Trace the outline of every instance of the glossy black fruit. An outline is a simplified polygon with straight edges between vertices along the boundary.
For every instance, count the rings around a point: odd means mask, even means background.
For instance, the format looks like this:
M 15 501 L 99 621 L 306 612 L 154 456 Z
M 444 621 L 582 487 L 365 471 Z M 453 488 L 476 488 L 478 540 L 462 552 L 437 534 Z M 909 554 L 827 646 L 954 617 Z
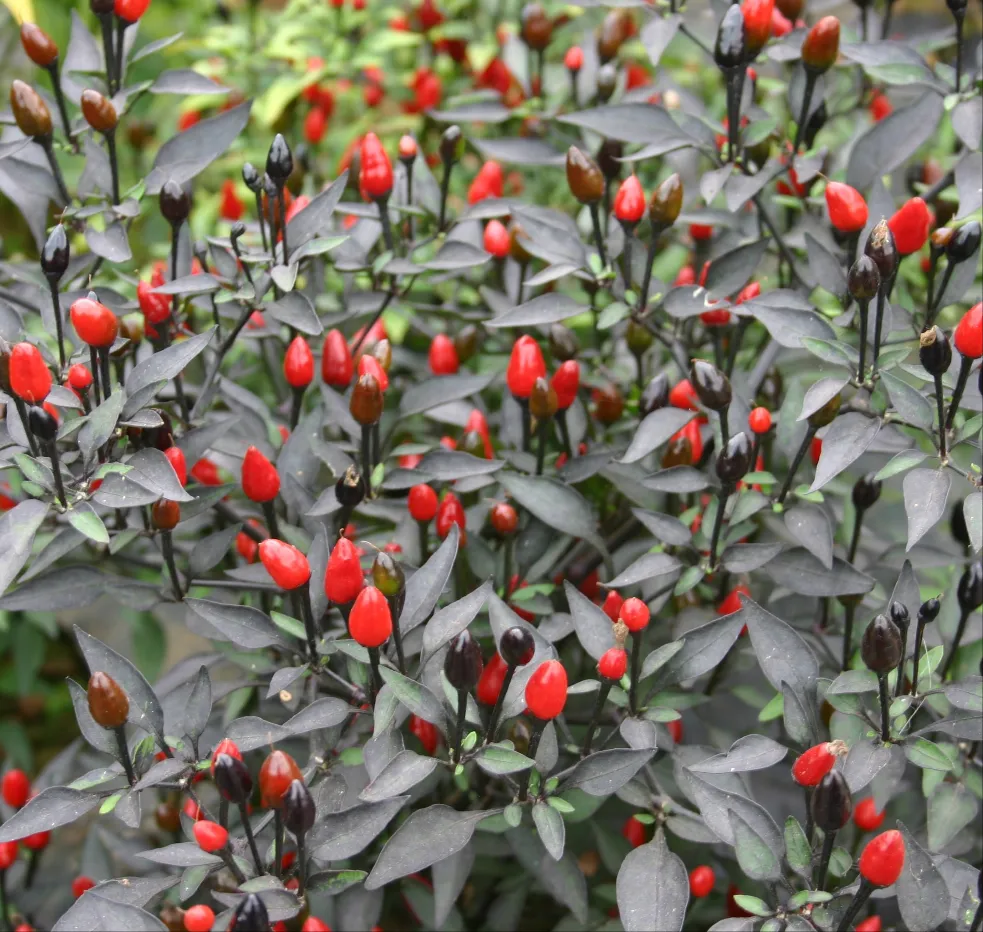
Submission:
M 941 604 L 939 598 L 931 598 L 922 603 L 918 611 L 918 618 L 923 623 L 930 623 L 935 621 L 941 609 Z
M 444 673 L 451 686 L 458 690 L 470 690 L 477 684 L 483 669 L 483 660 L 480 646 L 467 629 L 458 635 L 451 643 L 444 662 Z
M 873 506 L 879 499 L 882 487 L 881 482 L 875 478 L 875 473 L 869 473 L 856 481 L 852 491 L 852 500 L 855 507 L 859 510 L 866 510 Z
M 41 267 L 44 274 L 49 281 L 57 283 L 65 273 L 68 267 L 70 256 L 70 249 L 65 228 L 61 223 L 53 228 L 46 241 L 41 256 Z
M 246 802 L 252 793 L 253 785 L 253 780 L 247 766 L 240 760 L 228 754 L 218 754 L 214 761 L 213 777 L 217 788 L 221 796 L 228 801 L 238 805 Z
M 730 404 L 732 397 L 732 388 L 726 375 L 713 364 L 705 360 L 695 359 L 691 364 L 689 376 L 691 384 L 701 403 L 710 410 L 721 411 Z
M 251 892 L 238 905 L 235 910 L 229 932 L 270 932 L 270 922 L 268 912 L 263 902 L 257 894 Z
M 901 658 L 901 633 L 893 621 L 884 614 L 878 614 L 870 623 L 864 633 L 861 645 L 861 656 L 866 666 L 876 673 L 886 673 L 896 668 Z
M 832 770 L 824 776 L 812 793 L 811 811 L 815 825 L 827 834 L 837 831 L 845 826 L 852 813 L 852 799 L 846 780 L 838 770 Z
M 266 161 L 266 173 L 269 177 L 278 187 L 282 187 L 293 171 L 294 161 L 290 148 L 282 134 L 278 133 L 271 144 Z
M 896 273 L 899 259 L 894 237 L 886 221 L 882 218 L 872 229 L 865 245 L 864 253 L 872 259 L 877 267 L 882 284 L 891 281 Z
M 173 180 L 168 180 L 161 189 L 159 196 L 159 204 L 161 213 L 168 222 L 175 228 L 184 223 L 190 214 L 191 204 L 190 194 L 179 184 Z
M 282 797 L 282 809 L 284 824 L 289 831 L 296 836 L 304 835 L 310 830 L 314 823 L 316 814 L 315 803 L 309 790 L 302 780 L 294 779 Z
M 730 438 L 725 448 L 717 459 L 716 466 L 716 473 L 721 482 L 726 486 L 733 486 L 750 470 L 752 446 L 750 441 L 743 431 Z
M 747 51 L 747 47 L 744 17 L 739 4 L 732 4 L 728 8 L 721 22 L 717 35 L 714 48 L 714 60 L 720 69 L 730 69 L 737 68 L 745 62 Z
M 934 325 L 930 329 L 923 331 L 920 336 L 919 358 L 923 368 L 932 376 L 942 376 L 948 369 L 952 360 L 952 348 L 948 337 L 942 329 Z
M 56 438 L 58 425 L 56 419 L 47 411 L 43 407 L 33 406 L 28 411 L 28 419 L 31 432 L 39 439 L 46 442 L 52 441 Z
M 499 646 L 499 652 L 507 664 L 515 666 L 524 666 L 532 659 L 535 649 L 535 644 L 531 633 L 525 628 L 518 626 L 513 626 L 503 633 Z
M 641 415 L 644 416 L 656 410 L 668 406 L 670 388 L 668 376 L 665 372 L 661 372 L 651 380 L 642 392 L 639 406 Z
M 970 564 L 961 576 L 957 589 L 957 597 L 960 608 L 963 612 L 971 612 L 983 605 L 983 563 L 976 562 Z
M 876 297 L 880 284 L 881 279 L 877 264 L 869 255 L 863 254 L 854 263 L 848 275 L 848 288 L 851 296 L 858 302 L 869 301 Z
M 353 465 L 348 467 L 346 471 L 335 485 L 335 493 L 337 501 L 345 508 L 350 509 L 357 507 L 364 499 L 366 491 L 364 481 L 359 470 Z
M 971 258 L 979 247 L 981 239 L 981 223 L 974 220 L 962 225 L 949 239 L 946 249 L 946 254 L 949 260 L 954 263 L 960 263 Z

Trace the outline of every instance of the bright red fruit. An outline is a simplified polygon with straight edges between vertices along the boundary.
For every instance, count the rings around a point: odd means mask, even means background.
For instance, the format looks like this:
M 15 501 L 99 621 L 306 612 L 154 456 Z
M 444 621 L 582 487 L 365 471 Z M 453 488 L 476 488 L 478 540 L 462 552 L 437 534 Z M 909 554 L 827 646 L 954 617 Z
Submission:
M 732 589 L 716 608 L 721 616 L 732 614 L 738 611 L 742 608 L 739 596 L 742 594 L 749 597 L 751 593 L 748 587 L 744 585 L 738 585 Z
M 932 215 L 924 200 L 918 196 L 908 200 L 888 221 L 888 225 L 894 237 L 897 250 L 902 256 L 917 252 L 927 241 L 932 220 Z
M 558 368 L 551 380 L 552 387 L 556 393 L 558 409 L 564 410 L 570 407 L 576 399 L 580 380 L 580 366 L 576 360 L 566 360 Z
M 260 559 L 270 575 L 280 588 L 288 591 L 296 589 L 307 584 L 311 575 L 310 565 L 305 555 L 295 547 L 281 540 L 269 538 L 258 545 Z
M 86 391 L 91 385 L 93 380 L 90 370 L 84 364 L 73 364 L 68 371 L 68 382 L 70 386 L 78 392 Z
M 690 891 L 693 896 L 697 898 L 705 897 L 711 893 L 715 884 L 715 874 L 712 868 L 707 865 L 700 865 L 692 870 L 689 875 L 689 881 Z
M 868 208 L 866 202 L 859 191 L 847 184 L 831 181 L 826 186 L 825 197 L 831 224 L 834 228 L 843 233 L 854 233 L 864 228 L 868 218 Z
M 185 455 L 179 447 L 172 446 L 163 452 L 174 470 L 181 485 L 184 486 L 187 484 L 188 475 Z
M 971 359 L 976 359 L 983 356 L 983 303 L 978 303 L 965 313 L 954 331 L 954 345 L 958 352 L 964 357 Z
M 792 777 L 799 785 L 807 787 L 816 786 L 833 767 L 837 758 L 842 752 L 840 744 L 832 742 L 824 742 L 808 749 L 794 761 L 792 769 Z
M 83 895 L 87 891 L 95 886 L 95 881 L 90 877 L 81 875 L 73 879 L 72 884 L 72 890 L 73 896 L 77 899 Z
M 674 744 L 678 744 L 682 743 L 683 735 L 683 725 L 681 719 L 676 719 L 666 723 L 666 728 Z
M 149 7 L 151 0 L 115 0 L 114 11 L 116 16 L 123 20 L 132 23 L 136 22 L 142 17 Z
M 118 333 L 119 325 L 117 317 L 109 308 L 97 301 L 90 298 L 80 298 L 71 305 L 70 312 L 72 323 L 80 339 L 88 345 L 100 348 L 112 346 Z
M 692 265 L 685 265 L 679 271 L 673 283 L 673 287 L 678 287 L 691 286 L 696 284 L 696 275 L 695 270 Z
M 780 10 L 776 7 L 772 12 L 771 29 L 772 37 L 779 38 L 791 32 L 793 28 L 793 24 L 784 16 Z
M 360 148 L 360 176 L 359 181 L 360 189 L 373 199 L 387 198 L 392 191 L 393 183 L 393 173 L 390 159 L 377 135 L 370 131 L 363 139 Z
M 476 687 L 476 697 L 479 702 L 485 705 L 494 706 L 501 691 L 508 666 L 499 653 L 495 652 L 490 660 L 483 670 Z
M 670 405 L 686 410 L 698 410 L 698 398 L 689 380 L 685 379 L 675 384 L 670 392 L 669 399 Z
M 446 333 L 439 333 L 434 336 L 429 348 L 428 360 L 431 371 L 436 375 L 449 375 L 457 373 L 459 368 L 459 361 L 457 351 L 451 338 Z
M 43 831 L 32 834 L 21 839 L 21 844 L 30 851 L 41 851 L 50 843 L 51 831 Z
M 599 660 L 597 667 L 599 673 L 603 678 L 615 681 L 619 680 L 624 676 L 627 669 L 627 653 L 623 648 L 609 648 Z
M 883 927 L 881 918 L 875 914 L 856 924 L 855 928 L 856 932 L 882 932 Z
M 903 837 L 899 830 L 889 830 L 876 836 L 867 843 L 859 859 L 859 871 L 862 877 L 874 885 L 881 887 L 890 886 L 896 882 L 903 868 L 905 857 L 905 847 Z
M 15 840 L 10 842 L 0 843 L 0 871 L 4 871 L 8 869 L 15 863 L 18 852 L 18 845 Z
M 214 853 L 224 848 L 228 843 L 228 831 L 219 824 L 205 820 L 201 820 L 195 823 L 193 830 L 196 841 L 202 850 L 209 853 Z
M 624 823 L 622 827 L 622 835 L 628 841 L 632 848 L 637 848 L 646 843 L 646 826 L 636 816 L 632 815 Z
M 528 680 L 525 690 L 525 703 L 531 714 L 542 720 L 551 720 L 560 714 L 565 706 L 568 682 L 566 670 L 558 660 L 547 660 L 536 669 Z
M 776 0 L 743 0 L 741 7 L 744 20 L 745 36 L 748 53 L 752 58 L 762 49 L 767 42 L 771 34 L 772 16 Z
M 693 223 L 689 228 L 689 233 L 692 239 L 697 242 L 710 240 L 713 235 L 713 226 L 709 225 Z
M 162 294 L 156 294 L 152 291 L 158 285 L 141 280 L 137 286 L 137 296 L 139 304 L 147 323 L 155 325 L 163 322 L 170 316 L 172 308 L 171 300 L 169 296 Z
M 191 469 L 190 474 L 198 483 L 208 486 L 217 486 L 222 484 L 222 479 L 217 466 L 210 459 L 203 457 L 194 464 Z
M 566 51 L 564 58 L 564 63 L 569 71 L 577 72 L 582 68 L 584 58 L 582 49 L 578 46 L 573 46 Z
M 437 509 L 435 527 L 438 536 L 442 539 L 446 538 L 453 524 L 457 524 L 463 537 L 466 530 L 466 519 L 463 507 L 457 496 L 452 493 L 448 492 L 440 503 Z
M 746 302 L 754 299 L 760 296 L 761 292 L 760 282 L 751 282 L 740 291 L 737 298 L 734 303 L 740 305 Z
M 810 458 L 814 466 L 817 465 L 822 452 L 822 438 L 814 437 L 810 445 Z
M 223 183 L 221 190 L 219 212 L 223 220 L 233 223 L 241 219 L 245 210 L 244 205 L 237 192 L 236 183 L 231 179 L 226 179 Z
M 307 142 L 312 145 L 316 145 L 321 142 L 327 129 L 328 121 L 328 117 L 324 110 L 316 106 L 307 112 L 304 123 L 304 136 Z
M 213 910 L 205 904 L 198 904 L 188 908 L 185 912 L 183 919 L 184 927 L 188 932 L 210 932 L 215 920 L 215 915 Z
M 291 784 L 295 780 L 303 780 L 303 776 L 295 760 L 288 754 L 280 750 L 275 750 L 268 755 L 261 767 L 259 775 L 259 782 L 262 807 L 278 809 L 282 804 L 282 798 Z
M 721 309 L 703 312 L 699 316 L 704 325 L 712 327 L 725 326 L 729 324 L 731 320 L 731 315 L 728 309 Z
M 628 628 L 632 632 L 642 631 L 650 622 L 650 611 L 647 605 L 640 599 L 633 597 L 626 600 L 620 609 L 619 618 Z
M 381 390 L 385 392 L 389 386 L 388 374 L 379 362 L 373 355 L 363 354 L 359 359 L 357 367 L 358 376 L 372 375 L 378 383 Z
M 408 497 L 408 509 L 413 519 L 419 522 L 430 522 L 436 514 L 438 507 L 438 500 L 436 492 L 427 484 L 418 484 L 411 488 Z
M 438 731 L 433 724 L 415 715 L 411 715 L 410 719 L 409 728 L 410 732 L 420 740 L 426 753 L 432 757 L 435 753 L 438 745 L 439 735 Z
M 373 586 L 367 586 L 359 593 L 351 610 L 348 621 L 349 631 L 354 640 L 361 645 L 368 648 L 378 647 L 387 641 L 392 633 L 392 620 L 390 608 L 387 599 L 380 590 Z
M 254 502 L 263 503 L 271 501 L 276 498 L 280 488 L 280 479 L 275 466 L 254 446 L 250 446 L 247 450 L 243 461 L 241 477 L 243 490 L 247 497 Z
M 289 385 L 296 389 L 306 388 L 314 379 L 314 358 L 311 350 L 306 340 L 298 334 L 290 343 L 284 356 L 284 376 Z
M 760 435 L 765 434 L 770 430 L 772 423 L 772 417 L 770 412 L 767 408 L 759 406 L 755 408 L 750 412 L 749 419 L 749 425 L 753 433 Z
M 324 341 L 321 364 L 322 380 L 327 384 L 336 387 L 346 387 L 351 383 L 354 373 L 354 365 L 350 349 L 342 333 L 336 329 L 332 329 L 327 334 Z
M 364 579 L 357 549 L 353 543 L 345 537 L 341 537 L 335 545 L 329 558 L 324 581 L 325 592 L 328 600 L 337 605 L 342 605 L 353 601 L 362 589 Z
M 470 186 L 468 193 L 468 204 L 475 204 L 489 197 L 500 198 L 503 193 L 503 173 L 500 164 L 492 159 L 484 163 Z
M 617 192 L 614 204 L 614 213 L 618 220 L 626 224 L 634 224 L 641 220 L 646 208 L 645 194 L 641 184 L 636 175 L 632 174 L 622 182 Z
M 869 105 L 869 111 L 874 121 L 879 122 L 888 116 L 893 112 L 893 106 L 889 98 L 883 92 L 876 92 L 872 98 Z
M 304 922 L 301 928 L 301 932 L 331 932 L 330 926 L 317 917 L 309 916 Z
M 866 797 L 855 806 L 853 813 L 853 819 L 856 825 L 863 831 L 875 831 L 883 824 L 886 814 L 884 810 L 878 811 L 873 797 Z
M 13 346 L 10 353 L 8 377 L 12 391 L 27 403 L 37 404 L 42 403 L 50 391 L 52 384 L 51 374 L 39 350 L 33 344 L 22 342 Z
M 608 593 L 603 604 L 602 609 L 613 623 L 618 621 L 621 609 L 624 603 L 624 598 L 617 592 L 611 589 Z
M 210 773 L 214 776 L 215 761 L 220 755 L 225 754 L 237 760 L 242 761 L 242 755 L 236 743 L 230 739 L 224 737 L 216 746 L 211 755 L 211 762 Z
M 464 433 L 477 432 L 482 440 L 485 457 L 489 459 L 493 458 L 493 450 L 487 420 L 481 410 L 475 408 L 471 412 L 465 425 Z
M 25 805 L 30 796 L 30 780 L 24 771 L 20 769 L 11 769 L 4 774 L 0 786 L 0 792 L 5 803 L 13 809 L 19 809 Z
M 537 379 L 546 377 L 546 367 L 539 345 L 531 336 L 523 335 L 514 343 L 507 370 L 506 379 L 509 390 L 517 398 L 529 398 Z
M 484 231 L 483 244 L 486 251 L 498 259 L 504 259 L 509 255 L 510 247 L 510 238 L 507 228 L 498 220 L 492 219 L 487 224 Z
M 405 162 L 411 163 L 416 159 L 418 152 L 418 146 L 416 141 L 413 136 L 406 134 L 399 139 L 398 150 L 399 158 Z

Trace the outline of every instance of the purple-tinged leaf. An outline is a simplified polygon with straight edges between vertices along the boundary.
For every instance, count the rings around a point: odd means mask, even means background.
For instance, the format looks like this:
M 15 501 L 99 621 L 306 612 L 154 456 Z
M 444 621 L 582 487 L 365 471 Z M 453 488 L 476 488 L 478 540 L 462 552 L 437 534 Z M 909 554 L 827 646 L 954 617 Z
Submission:
M 3 555 L 0 565 L 0 596 L 4 593 L 28 560 L 36 533 L 43 523 L 49 512 L 49 504 L 37 500 L 31 499 L 19 503 L 0 517 L 0 551 Z
M 911 550 L 915 545 L 944 515 L 952 479 L 949 472 L 944 469 L 935 470 L 923 468 L 910 470 L 905 476 L 902 483 L 907 521 L 907 539 L 906 552 Z
M 51 830 L 71 823 L 100 804 L 101 800 L 100 796 L 62 786 L 54 786 L 44 789 L 31 799 L 0 826 L 0 843 L 20 840 L 30 835 Z
M 688 875 L 683 861 L 669 850 L 661 827 L 652 841 L 633 850 L 626 856 L 618 871 L 616 891 L 620 919 L 626 932 L 645 932 L 652 929 L 677 932 L 683 929 L 689 897 Z

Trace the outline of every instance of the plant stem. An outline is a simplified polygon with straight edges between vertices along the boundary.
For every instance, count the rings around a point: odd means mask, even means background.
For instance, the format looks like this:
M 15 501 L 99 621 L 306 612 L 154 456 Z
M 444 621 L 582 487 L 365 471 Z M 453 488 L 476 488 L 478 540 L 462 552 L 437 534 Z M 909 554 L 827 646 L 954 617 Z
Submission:
M 107 147 L 111 170 L 112 182 L 112 194 L 113 204 L 117 206 L 120 202 L 119 172 L 115 129 L 106 134 Z
M 836 835 L 836 831 L 825 832 L 817 879 L 814 889 L 821 891 L 825 890 L 825 885 L 827 877 L 828 866 L 834 847 Z
M 850 602 L 845 607 L 845 613 L 841 669 L 844 673 L 848 668 L 852 649 L 853 631 L 856 607 L 856 603 Z
M 103 50 L 105 62 L 105 69 L 107 89 L 111 97 L 114 92 L 115 54 L 113 44 L 113 35 L 112 14 L 99 14 L 98 18 L 100 23 L 103 45 Z
M 414 160 L 406 162 L 406 181 L 407 185 L 406 194 L 408 206 L 412 206 L 413 200 L 413 172 Z M 407 252 L 410 248 L 409 243 L 412 243 L 414 232 L 414 219 L 411 213 L 407 215 L 407 224 L 406 231 L 409 242 L 407 245 Z
M 99 359 L 98 352 L 95 347 L 89 346 L 90 358 L 90 368 L 93 379 L 93 387 L 95 398 L 95 406 L 101 404 L 102 398 Z
M 220 801 L 219 808 L 219 825 L 228 830 L 229 801 L 223 797 Z
M 878 673 L 879 700 L 881 715 L 881 722 L 882 740 L 887 743 L 890 737 L 890 719 L 889 715 L 890 699 L 888 687 L 888 679 L 886 673 Z
M 446 216 L 446 208 L 451 174 L 453 167 L 453 163 L 445 163 L 441 182 L 439 211 L 438 220 L 438 232 L 442 231 L 444 227 Z
M 298 591 L 298 597 L 300 604 L 311 662 L 316 663 L 318 656 L 317 649 L 318 631 L 313 616 L 309 590 L 308 586 L 302 586 Z
M 559 409 L 555 415 L 560 431 L 564 451 L 569 459 L 573 459 L 574 455 L 571 444 L 566 414 L 567 409 Z
M 869 898 L 874 888 L 872 884 L 864 878 L 861 878 L 860 885 L 847 911 L 844 915 L 836 932 L 848 932 L 852 923 Z
M 137 781 L 133 768 L 127 743 L 124 726 L 113 729 L 117 744 L 119 755 L 119 759 L 124 769 L 129 785 L 133 786 Z
M 511 535 L 505 539 L 503 546 L 503 578 L 502 582 L 503 596 L 507 596 L 512 574 L 512 569 L 514 545 L 514 537 Z
M 218 852 L 219 855 L 235 879 L 237 884 L 242 884 L 246 882 L 246 877 L 233 858 L 230 847 L 227 845 Z
M 116 48 L 114 56 L 114 77 L 115 89 L 114 93 L 122 87 L 125 57 L 124 46 L 124 37 L 125 31 L 131 24 L 129 21 L 117 16 L 115 21 L 116 43 Z
M 39 456 L 39 451 L 36 440 L 30 427 L 26 405 L 20 397 L 12 393 L 16 409 L 26 436 L 31 454 L 35 458 Z
M 493 743 L 495 739 L 495 733 L 497 729 L 504 704 L 505 698 L 512 681 L 516 669 L 516 665 L 508 664 L 506 672 L 496 702 L 488 721 L 485 744 Z
M 468 692 L 462 689 L 458 691 L 457 713 L 450 748 L 450 757 L 452 762 L 459 763 L 461 755 L 461 745 L 465 720 L 466 716 Z
M 857 509 L 856 513 L 855 522 L 848 551 L 848 562 L 853 565 L 860 540 L 863 518 L 865 513 L 865 509 Z
M 903 690 L 904 676 L 904 668 L 906 659 L 909 625 L 900 626 L 901 640 L 901 656 L 896 669 L 896 681 L 894 695 L 896 697 L 900 696 Z
M 70 145 L 78 152 L 77 143 L 71 133 L 70 121 L 67 111 L 66 103 L 59 79 L 58 61 L 57 56 L 46 68 L 50 76 L 53 90 L 66 138 Z
M 883 317 L 887 299 L 893 287 L 894 280 L 893 278 L 886 282 L 882 281 L 878 291 L 875 321 L 875 329 L 872 359 L 872 376 L 877 373 L 877 368 L 882 335 Z
M 533 718 L 533 732 L 529 744 L 527 756 L 535 761 L 536 756 L 547 722 L 539 719 Z M 521 787 L 519 795 L 519 801 L 525 802 L 528 798 L 529 786 L 533 767 L 526 772 L 525 780 Z
M 275 539 L 281 539 L 275 507 L 273 501 L 262 502 L 262 507 L 269 531 L 271 537 Z
M 631 680 L 629 690 L 629 709 L 632 716 L 638 715 L 638 700 L 637 696 L 641 670 L 644 628 L 638 631 L 631 631 L 632 649 Z
M 35 137 L 35 141 L 42 147 L 52 172 L 61 197 L 65 205 L 71 204 L 71 197 L 66 186 L 64 178 L 54 153 L 51 136 L 49 133 L 47 136 Z
M 796 133 L 793 148 L 793 156 L 797 154 L 809 115 L 809 111 L 817 80 L 818 74 L 807 68 L 805 72 L 806 76 L 806 82 L 803 94 L 802 106 L 796 128 Z
M 282 877 L 282 855 L 284 836 L 284 828 L 281 809 L 277 807 L 274 811 L 274 855 L 273 874 L 278 878 Z
M 295 430 L 299 421 L 303 406 L 303 400 L 305 392 L 304 388 L 294 387 L 292 393 L 292 401 L 290 419 L 290 429 L 292 433 Z
M 818 429 L 810 425 L 796 454 L 791 465 L 777 500 L 777 504 L 783 504 L 793 481 L 795 475 Z
M 964 635 L 970 613 L 968 610 L 962 610 L 950 651 L 943 664 L 940 673 L 941 681 L 945 680 L 958 650 Z
M 418 531 L 418 544 L 420 552 L 420 567 L 424 564 L 428 558 L 428 538 L 429 522 L 417 521 Z
M 180 581 L 175 564 L 173 546 L 172 536 L 170 531 L 166 530 L 161 534 L 163 556 L 165 560 L 176 600 L 180 602 L 183 597 Z
M 881 39 L 883 40 L 888 38 L 893 14 L 893 4 L 894 0 L 887 0 L 885 7 L 882 23 Z
M 31 889 L 37 876 L 42 852 L 39 850 L 32 850 L 29 857 L 27 871 L 24 883 L 24 890 Z
M 960 90 L 962 71 L 963 45 L 963 31 L 965 10 L 954 15 L 956 26 L 956 52 L 955 85 L 954 90 L 958 94 Z
M 955 416 L 969 378 L 973 363 L 971 358 L 964 356 L 961 359 L 960 368 L 956 385 L 951 398 L 945 422 L 944 430 L 947 431 L 951 429 L 953 425 Z
M 814 833 L 814 823 L 811 806 L 812 798 L 812 788 L 803 786 L 805 801 L 806 819 L 805 834 L 807 841 L 811 848 L 812 842 L 812 837 Z
M 112 395 L 110 362 L 109 353 L 109 347 L 102 347 L 99 351 L 99 357 L 101 373 L 101 379 L 104 396 L 107 401 Z
M 269 246 L 267 236 L 264 212 L 262 202 L 262 192 L 258 190 L 255 194 L 258 221 L 260 230 L 263 249 L 265 253 L 269 251 Z
M 652 224 L 649 245 L 648 245 L 646 262 L 640 294 L 640 298 L 638 306 L 639 311 L 644 311 L 646 307 L 650 288 L 654 261 L 659 237 L 665 228 L 663 225 Z
M 63 324 L 58 286 L 58 282 L 54 279 L 48 278 L 52 301 L 53 313 L 55 320 L 60 366 L 61 370 L 64 370 L 66 363 L 64 344 L 64 339 Z
M 285 194 L 285 187 L 281 184 L 277 194 L 282 242 L 283 266 L 289 266 L 289 254 L 287 232 Z
M 362 425 L 361 430 L 361 448 L 362 474 L 367 486 L 368 486 L 372 472 L 371 448 L 372 444 L 371 431 L 371 425 Z
M 537 447 L 536 470 L 536 476 L 542 475 L 544 464 L 550 420 L 545 417 L 537 426 L 538 443 Z
M 6 870 L 0 870 L 0 928 L 5 932 L 9 932 L 11 926 L 8 915 L 8 910 L 6 888 Z
M 524 301 L 525 281 L 528 265 L 528 260 L 525 260 L 520 263 L 518 279 L 517 294 L 516 304 L 521 305 Z
M 529 398 L 515 398 L 521 410 L 522 430 L 522 450 L 528 452 L 531 440 L 531 427 L 529 403 Z
M 626 290 L 630 290 L 632 285 L 632 268 L 631 259 L 633 232 L 635 227 L 635 223 L 622 223 L 622 228 L 624 232 L 624 246 L 622 254 L 622 273 L 624 281 L 624 286 Z
M 388 212 L 387 205 L 388 197 L 376 199 L 376 202 L 379 212 L 382 228 L 383 236 L 387 251 L 395 253 L 394 241 L 392 231 L 390 218 Z
M 67 509 L 67 500 L 61 471 L 56 438 L 46 442 L 47 452 L 50 459 L 56 487 L 57 496 L 63 508 Z
M 718 494 L 717 506 L 712 532 L 709 556 L 709 565 L 711 569 L 716 565 L 717 549 L 719 542 L 720 533 L 722 528 L 727 501 L 731 493 L 730 487 L 723 486 Z
M 368 650 L 370 662 L 370 702 L 374 706 L 377 695 L 383 684 L 380 671 L 380 652 L 378 647 L 370 647 Z
M 591 752 L 592 741 L 602 713 L 603 709 L 611 688 L 611 683 L 606 680 L 601 682 L 600 687 L 591 718 L 581 751 L 581 757 L 587 757 Z M 635 682 L 634 671 L 633 670 L 632 683 L 633 689 Z
M 297 845 L 298 881 L 298 895 L 303 897 L 305 891 L 307 875 L 307 869 L 306 834 L 301 834 L 296 837 Z
M 607 259 L 604 244 L 604 239 L 600 220 L 599 205 L 597 201 L 590 203 L 589 207 L 593 228 L 595 245 L 598 251 L 602 266 L 603 267 L 607 265 Z
M 182 416 L 185 422 L 190 422 L 191 414 L 183 388 L 183 381 L 180 373 L 176 373 L 173 380 Z M 171 233 L 171 259 L 170 280 L 173 281 L 177 279 L 178 264 L 179 226 L 172 224 Z M 170 344 L 170 323 L 165 321 L 161 326 L 162 341 L 165 347 Z M 172 305 L 172 323 L 176 324 L 180 303 L 180 296 L 175 293 Z
M 858 302 L 859 324 L 859 353 L 858 376 L 861 383 L 865 381 L 867 338 L 869 298 Z
M 251 826 L 245 801 L 238 804 L 241 819 L 254 863 L 257 875 L 262 875 L 263 871 L 262 862 Z
M 934 297 L 934 304 L 930 305 L 923 330 L 929 328 L 933 323 L 939 311 L 943 306 L 943 299 L 956 263 L 949 261 L 946 266 L 941 283 L 937 292 Z
M 740 123 L 740 108 L 746 71 L 746 66 L 742 65 L 738 68 L 729 70 L 725 75 L 728 117 L 728 162 L 732 164 L 737 160 Z
M 934 375 L 934 382 L 937 410 L 939 429 L 939 442 L 940 460 L 944 462 L 946 459 L 946 432 L 945 415 L 943 393 L 944 392 L 941 373 Z

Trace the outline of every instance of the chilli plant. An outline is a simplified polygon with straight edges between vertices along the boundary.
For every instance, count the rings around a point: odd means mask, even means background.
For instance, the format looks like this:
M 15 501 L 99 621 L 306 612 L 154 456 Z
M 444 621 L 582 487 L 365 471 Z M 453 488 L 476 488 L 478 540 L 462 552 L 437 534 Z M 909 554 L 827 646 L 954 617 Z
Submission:
M 20 930 L 624 929 L 629 930 L 981 930 L 983 569 L 980 42 L 965 0 L 936 3 L 927 29 L 885 0 L 859 0 L 838 19 L 797 0 L 575 6 L 432 0 L 408 7 L 371 0 L 179 5 L 143 0 L 84 0 L 19 31 L 25 57 L 11 87 L 0 147 L 4 255 L 0 268 L 0 630 L 4 701 L 49 664 L 73 674 L 44 694 L 41 737 L 56 752 L 39 771 L 20 720 L 6 722 L 0 833 L 0 928 Z M 149 35 L 172 11 L 193 25 L 187 36 Z M 57 709 L 70 703 L 78 726 L 59 730 Z

